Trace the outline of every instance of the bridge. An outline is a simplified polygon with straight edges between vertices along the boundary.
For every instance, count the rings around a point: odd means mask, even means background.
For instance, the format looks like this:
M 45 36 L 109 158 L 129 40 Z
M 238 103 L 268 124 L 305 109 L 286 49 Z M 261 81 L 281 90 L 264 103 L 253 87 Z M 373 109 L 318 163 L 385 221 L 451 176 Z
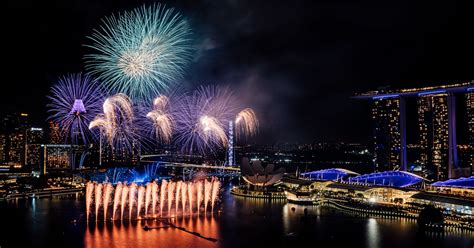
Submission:
M 141 162 L 154 163 L 158 162 L 164 167 L 179 168 L 183 168 L 183 174 L 189 175 L 193 175 L 203 170 L 207 170 L 207 176 L 228 177 L 235 177 L 240 176 L 240 167 L 227 166 L 219 165 L 197 164 L 175 162 L 157 161 L 149 158 L 168 156 L 168 154 L 153 154 L 151 155 L 141 155 Z
M 240 167 L 220 166 L 215 166 L 203 164 L 202 165 L 196 164 L 181 163 L 169 162 L 161 162 L 165 168 L 166 167 L 182 168 L 183 177 L 192 177 L 198 173 L 201 173 L 204 168 L 207 176 L 224 177 L 236 177 L 240 176 Z
M 182 163 L 168 162 L 163 162 L 165 167 L 173 167 L 190 168 L 207 169 L 225 171 L 229 171 L 240 172 L 240 168 L 239 167 L 223 166 L 217 166 L 202 164 L 203 165 L 195 164 Z

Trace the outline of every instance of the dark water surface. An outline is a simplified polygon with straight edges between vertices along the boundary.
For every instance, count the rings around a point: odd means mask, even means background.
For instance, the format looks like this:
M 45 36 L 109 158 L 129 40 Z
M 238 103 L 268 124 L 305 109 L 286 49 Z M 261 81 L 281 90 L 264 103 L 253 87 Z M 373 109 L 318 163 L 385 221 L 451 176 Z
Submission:
M 280 201 L 269 201 L 234 197 L 226 191 L 222 199 L 221 211 L 210 214 L 176 219 L 174 224 L 199 233 L 203 236 L 215 238 L 218 242 L 212 242 L 174 228 L 164 228 L 145 231 L 142 227 L 146 225 L 156 227 L 163 224 L 156 221 L 131 221 L 100 223 L 85 223 L 85 205 L 83 196 L 79 194 L 59 197 L 11 201 L 0 203 L 0 219 L 1 223 L 0 242 L 1 248 L 10 247 L 212 247 L 324 247 L 328 245 L 334 247 L 474 247 L 474 234 L 461 232 L 439 235 L 418 233 L 415 221 L 406 219 L 365 218 L 325 207 L 299 206 Z M 304 217 L 304 208 L 308 209 L 308 217 Z M 71 223 L 76 218 L 77 223 Z

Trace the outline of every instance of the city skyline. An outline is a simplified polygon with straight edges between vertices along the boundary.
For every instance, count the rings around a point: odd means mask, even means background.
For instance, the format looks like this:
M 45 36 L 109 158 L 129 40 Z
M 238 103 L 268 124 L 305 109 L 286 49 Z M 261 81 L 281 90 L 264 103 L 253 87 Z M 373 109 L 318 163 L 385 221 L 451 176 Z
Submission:
M 350 99 L 353 93 L 376 89 L 386 85 L 399 88 L 439 85 L 472 79 L 468 64 L 473 51 L 465 39 L 451 39 L 446 37 L 459 35 L 466 25 L 467 11 L 454 3 L 428 6 L 431 11 L 418 16 L 415 10 L 423 7 L 415 4 L 401 2 L 389 7 L 383 4 L 372 6 L 359 5 L 356 9 L 368 17 L 377 18 L 380 24 L 375 24 L 365 19 L 356 19 L 357 12 L 348 11 L 353 7 L 350 3 L 339 4 L 340 12 L 335 12 L 335 5 L 327 3 L 275 3 L 276 7 L 270 10 L 262 3 L 244 3 L 236 4 L 229 1 L 210 3 L 169 3 L 189 17 L 199 48 L 197 58 L 192 62 L 184 79 L 192 88 L 202 83 L 223 83 L 251 92 L 244 100 L 252 104 L 264 124 L 259 142 L 294 142 L 331 141 L 370 142 L 369 119 L 359 117 L 364 116 L 369 112 L 367 107 Z M 43 39 L 31 48 L 22 46 L 22 42 L 11 42 L 7 56 L 9 61 L 6 78 L 12 85 L 12 94 L 3 93 L 0 102 L 3 111 L 29 112 L 33 122 L 45 125 L 46 111 L 43 107 L 47 102 L 45 96 L 50 86 L 61 76 L 68 73 L 76 73 L 83 70 L 83 57 L 89 50 L 82 45 L 87 43 L 85 39 L 100 22 L 101 18 L 115 12 L 139 6 L 145 2 L 118 3 L 114 1 L 98 3 L 91 6 L 85 3 L 71 9 L 71 3 L 61 3 L 63 12 L 55 12 L 49 3 L 37 7 L 43 10 L 40 15 L 30 9 L 34 6 L 11 4 L 9 13 L 40 24 L 31 26 L 31 33 Z M 15 65 L 20 57 L 33 57 L 32 62 L 20 67 L 33 72 L 23 76 Z M 15 31 L 24 26 L 24 22 L 17 22 L 7 28 L 7 33 L 21 40 L 24 35 Z M 305 53 L 314 58 L 312 63 L 294 58 Z M 437 14 L 446 11 L 457 15 L 451 19 Z M 287 10 L 305 18 L 301 19 L 284 14 Z M 269 25 L 263 20 L 276 17 L 277 23 Z M 391 29 L 381 32 L 378 25 L 391 25 Z M 387 52 L 390 59 L 383 59 L 384 63 L 377 63 Z M 35 91 L 24 91 L 23 86 L 35 87 Z M 359 36 L 355 35 L 356 30 L 368 30 Z M 305 33 L 304 29 L 315 29 L 319 32 Z M 451 47 L 450 53 L 444 52 L 443 47 Z M 327 12 L 335 15 L 311 15 Z M 228 15 L 223 16 L 217 13 L 217 9 Z M 402 44 L 421 44 L 425 45 L 406 46 Z M 242 44 L 237 45 L 234 40 L 239 40 Z M 450 63 L 455 57 L 457 64 Z M 348 122 L 353 124 L 349 127 L 344 126 Z M 328 112 L 327 105 L 333 106 Z M 416 30 L 419 35 L 412 35 Z M 273 36 L 277 39 L 267 39 Z
M 474 247 L 474 77 L 473 73 L 474 43 L 465 36 L 472 28 L 472 10 L 460 1 L 437 3 L 362 1 L 292 1 L 206 0 L 186 1 L 126 0 L 85 0 L 81 1 L 8 1 L 5 13 L 4 86 L 0 93 L 0 219 L 4 220 L 0 247 L 259 247 L 305 247 L 309 244 L 333 247 Z

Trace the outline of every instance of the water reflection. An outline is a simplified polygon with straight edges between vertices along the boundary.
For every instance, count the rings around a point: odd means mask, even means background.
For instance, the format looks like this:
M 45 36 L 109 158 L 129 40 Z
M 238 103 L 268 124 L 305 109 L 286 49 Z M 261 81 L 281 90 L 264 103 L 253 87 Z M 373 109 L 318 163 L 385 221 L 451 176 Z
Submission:
M 372 218 L 370 218 L 367 223 L 367 232 L 366 230 L 367 238 L 367 247 L 371 248 L 375 248 L 379 247 L 379 228 L 376 220 Z
M 89 223 L 84 238 L 84 243 L 86 247 L 146 247 L 152 245 L 158 245 L 162 247 L 217 247 L 218 243 L 207 240 L 175 228 L 171 227 L 160 221 L 156 220 L 144 220 L 140 221 L 119 221 L 103 223 Z M 178 218 L 168 221 L 176 226 L 184 228 L 191 232 L 196 232 L 205 237 L 211 237 L 219 240 L 218 224 L 215 217 L 211 215 L 206 216 L 199 216 Z M 145 230 L 145 226 L 157 229 Z
M 84 195 L 63 196 L 50 198 L 26 199 L 4 202 L 0 202 L 0 219 L 6 223 L 15 223 L 15 228 L 7 228 L 0 239 L 0 246 L 5 247 L 49 247 L 53 246 L 76 247 L 148 247 L 152 246 L 169 247 L 302 247 L 309 246 L 328 247 L 473 247 L 474 234 L 465 232 L 451 232 L 440 235 L 417 233 L 416 220 L 400 219 L 369 218 L 357 213 L 337 210 L 322 206 L 304 206 L 287 203 L 283 201 L 271 201 L 263 199 L 251 199 L 232 196 L 225 190 L 222 200 L 221 211 L 211 214 L 188 217 L 180 217 L 173 220 L 173 224 L 204 236 L 219 239 L 214 243 L 174 228 L 162 228 L 145 231 L 144 226 L 156 227 L 163 226 L 161 222 L 154 220 L 102 222 L 86 223 Z M 21 239 L 16 238 L 19 232 L 25 237 Z

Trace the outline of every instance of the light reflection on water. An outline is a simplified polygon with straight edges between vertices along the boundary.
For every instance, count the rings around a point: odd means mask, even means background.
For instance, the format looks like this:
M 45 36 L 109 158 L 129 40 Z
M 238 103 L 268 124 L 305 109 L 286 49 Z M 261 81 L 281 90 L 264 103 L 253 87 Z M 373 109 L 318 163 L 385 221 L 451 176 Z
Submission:
M 370 218 L 367 223 L 367 233 L 366 231 L 367 237 L 368 247 L 371 248 L 375 248 L 379 247 L 379 241 L 380 243 L 379 236 L 379 231 L 378 224 L 376 220 L 372 218 Z
M 145 226 L 152 227 L 166 226 L 162 223 L 155 220 L 148 220 L 146 221 L 128 221 L 118 222 L 120 221 L 105 223 L 89 223 L 86 229 L 84 240 L 85 247 L 146 247 L 154 244 L 158 244 L 162 247 L 217 247 L 217 243 L 196 236 L 178 229 L 170 227 L 157 229 L 147 230 L 144 229 Z M 180 218 L 170 222 L 177 226 L 182 227 L 191 232 L 199 232 L 202 236 L 219 239 L 218 224 L 212 215 L 204 216 Z
M 218 242 L 212 242 L 174 228 L 165 228 L 146 231 L 142 228 L 146 225 L 152 227 L 162 225 L 157 221 L 125 221 L 86 223 L 84 201 L 82 195 L 47 198 L 18 200 L 0 204 L 0 219 L 6 223 L 15 221 L 16 227 L 5 230 L 0 237 L 0 246 L 5 247 L 49 247 L 53 246 L 74 247 L 146 247 L 154 246 L 167 247 L 305 247 L 308 243 L 312 246 L 351 247 L 473 247 L 474 234 L 448 232 L 444 235 L 418 235 L 416 220 L 402 219 L 368 218 L 353 213 L 341 212 L 327 207 L 294 205 L 285 201 L 272 201 L 260 199 L 251 199 L 231 196 L 227 190 L 222 197 L 222 213 L 218 213 L 189 217 L 179 217 L 172 223 L 193 232 L 198 232 L 203 236 L 218 239 Z M 19 232 L 25 238 L 19 239 L 15 238 Z

